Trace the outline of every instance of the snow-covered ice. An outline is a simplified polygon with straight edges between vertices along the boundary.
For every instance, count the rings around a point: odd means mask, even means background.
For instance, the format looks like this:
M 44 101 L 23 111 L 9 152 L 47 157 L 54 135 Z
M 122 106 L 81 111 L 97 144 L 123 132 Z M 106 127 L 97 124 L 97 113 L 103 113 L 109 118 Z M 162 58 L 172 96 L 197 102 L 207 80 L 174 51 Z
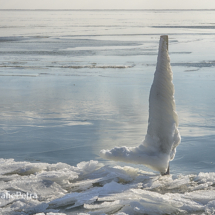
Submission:
M 200 173 L 197 175 L 173 175 L 161 176 L 158 174 L 146 172 L 137 168 L 126 166 L 107 166 L 97 161 L 81 162 L 76 166 L 72 166 L 62 163 L 53 164 L 41 163 L 17 162 L 12 159 L 0 159 L 0 166 L 1 177 L 0 188 L 0 201 L 1 205 L 0 210 L 0 214 L 11 215 L 19 215 L 30 214 L 45 215 L 84 214 L 116 214 L 121 215 L 144 214 L 175 214 L 179 213 L 183 214 L 187 213 L 192 214 L 213 214 L 215 210 L 215 190 L 214 186 L 215 182 L 215 173 Z M 14 195 L 19 192 L 19 196 Z
M 100 154 L 103 158 L 119 161 L 142 164 L 162 173 L 166 173 L 169 165 L 169 161 L 173 160 L 176 152 L 176 148 L 181 140 L 178 128 L 178 119 L 177 115 L 175 111 L 174 90 L 174 86 L 172 82 L 172 72 L 170 64 L 170 59 L 168 53 L 168 36 L 165 35 L 160 37 L 160 41 L 159 48 L 156 71 L 155 70 L 153 85 L 152 83 L 149 99 L 149 111 L 148 128 L 147 133 L 144 140 L 142 144 L 137 147 L 116 147 L 111 150 L 102 150 Z

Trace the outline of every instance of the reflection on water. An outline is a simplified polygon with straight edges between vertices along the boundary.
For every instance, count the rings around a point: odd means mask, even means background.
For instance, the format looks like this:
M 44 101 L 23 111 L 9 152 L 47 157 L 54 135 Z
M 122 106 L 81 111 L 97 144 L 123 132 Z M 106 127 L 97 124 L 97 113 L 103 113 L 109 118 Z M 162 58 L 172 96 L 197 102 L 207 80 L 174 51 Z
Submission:
M 111 144 L 116 144 L 114 140 L 118 141 L 127 140 L 130 135 L 130 142 L 141 140 L 143 137 L 142 133 L 147 124 L 147 93 L 142 88 L 138 89 L 133 86 L 140 85 L 139 79 L 128 82 L 128 77 L 122 77 L 121 81 L 118 77 L 113 78 L 93 76 L 90 78 L 85 76 L 68 78 L 64 76 L 54 77 L 47 76 L 34 78 L 30 77 L 21 78 L 4 77 L 5 82 L 1 83 L 2 88 L 8 88 L 0 95 L 5 104 L 1 108 L 1 126 L 2 130 L 1 134 L 4 145 L 2 149 L 2 157 L 24 158 L 39 159 L 53 162 L 57 159 L 71 164 L 75 164 L 81 160 L 88 160 L 92 158 L 104 142 L 112 139 Z M 145 125 L 141 126 L 144 122 L 145 120 Z M 132 130 L 136 135 L 132 134 Z
M 89 77 L 85 76 L 73 77 L 75 76 L 62 76 L 17 77 L 16 78 L 8 76 L 1 80 L 1 86 L 4 90 L 1 94 L 1 101 L 5 101 L 1 107 L 1 157 L 6 158 L 14 158 L 19 160 L 23 160 L 50 162 L 63 162 L 74 165 L 83 160 L 87 161 L 91 159 L 101 159 L 97 156 L 101 148 L 111 148 L 116 145 L 134 146 L 140 144 L 146 134 L 148 115 L 148 97 L 153 71 L 149 77 L 147 69 L 140 74 L 138 70 L 135 76 L 120 70 L 109 71 L 110 77 L 97 76 L 96 73 Z M 210 171 L 214 166 L 214 161 L 213 154 L 210 153 L 214 146 L 214 127 L 212 114 L 213 110 L 213 101 L 210 101 L 210 88 L 204 87 L 202 92 L 197 85 L 207 86 L 209 81 L 196 78 L 195 85 L 188 83 L 192 83 L 194 74 L 187 77 L 183 85 L 181 80 L 185 73 L 175 71 L 174 81 L 176 90 L 176 101 L 180 122 L 180 130 L 182 137 L 182 141 L 177 150 L 176 158 L 171 164 L 174 172 L 180 171 Z M 209 96 L 203 98 L 195 96 L 195 93 L 206 94 Z M 185 167 L 182 163 L 187 163 Z

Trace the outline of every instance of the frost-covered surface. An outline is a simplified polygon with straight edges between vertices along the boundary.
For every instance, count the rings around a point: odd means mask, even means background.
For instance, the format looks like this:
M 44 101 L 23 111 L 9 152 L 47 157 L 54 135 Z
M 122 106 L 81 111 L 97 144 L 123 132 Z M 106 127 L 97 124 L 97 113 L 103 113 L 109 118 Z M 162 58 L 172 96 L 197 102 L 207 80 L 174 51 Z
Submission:
M 0 208 L 0 213 L 7 215 L 23 215 L 35 214 L 39 215 L 88 214 L 116 214 L 120 215 L 153 214 L 213 214 L 215 211 L 215 173 L 200 173 L 197 175 L 176 175 L 162 176 L 153 173 L 145 172 L 139 169 L 127 166 L 123 167 L 119 166 L 105 166 L 97 161 L 81 162 L 76 166 L 72 166 L 62 163 L 53 164 L 41 163 L 17 162 L 11 159 L 1 159 L 0 164 L 1 180 L 0 185 L 1 189 Z M 10 197 L 19 191 L 20 196 Z M 28 193 L 28 198 L 23 195 Z M 33 194 L 30 199 L 29 194 Z
M 113 160 L 120 161 L 143 164 L 153 169 L 162 173 L 166 172 L 168 168 L 169 161 L 173 160 L 176 152 L 176 148 L 180 142 L 181 138 L 178 129 L 178 119 L 177 115 L 175 111 L 174 88 L 172 81 L 172 72 L 170 64 L 170 59 L 168 53 L 168 36 L 161 36 L 160 40 L 156 71 L 155 70 L 153 85 L 152 83 L 149 99 L 149 111 L 148 128 L 147 133 L 145 139 L 142 144 L 137 147 L 116 147 L 111 150 L 102 150 L 100 154 L 104 158 Z

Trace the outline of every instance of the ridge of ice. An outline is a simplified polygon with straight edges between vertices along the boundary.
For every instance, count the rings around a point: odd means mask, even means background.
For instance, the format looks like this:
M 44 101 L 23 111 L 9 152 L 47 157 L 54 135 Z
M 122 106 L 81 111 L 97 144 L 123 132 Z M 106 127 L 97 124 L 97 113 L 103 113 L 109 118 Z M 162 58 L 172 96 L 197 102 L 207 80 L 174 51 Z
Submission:
M 215 173 L 200 173 L 196 175 L 171 175 L 162 177 L 158 174 L 148 173 L 136 168 L 125 166 L 105 166 L 97 161 L 81 162 L 76 166 L 60 163 L 54 164 L 22 162 L 17 162 L 11 159 L 0 159 L 0 214 L 9 215 L 25 215 L 29 214 L 44 215 L 87 214 L 96 215 L 106 214 L 133 215 L 138 213 L 151 215 L 158 214 L 174 214 L 178 213 L 199 214 L 213 214 L 215 210 Z M 2 198 L 8 193 L 12 194 L 16 192 L 27 193 L 36 193 L 38 198 Z

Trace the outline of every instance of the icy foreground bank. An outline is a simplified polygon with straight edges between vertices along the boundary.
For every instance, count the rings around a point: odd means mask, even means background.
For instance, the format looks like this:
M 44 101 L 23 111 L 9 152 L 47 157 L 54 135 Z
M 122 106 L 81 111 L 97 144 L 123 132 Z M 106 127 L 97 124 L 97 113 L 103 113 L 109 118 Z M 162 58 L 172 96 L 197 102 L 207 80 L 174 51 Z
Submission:
M 0 193 L 0 214 L 9 215 L 39 214 L 42 215 L 46 214 L 50 215 L 57 214 L 114 214 L 123 215 L 127 214 L 131 215 L 140 214 L 168 214 L 185 213 L 212 214 L 215 210 L 215 173 L 200 173 L 197 175 L 177 175 L 161 176 L 130 167 L 126 167 L 114 166 L 116 167 L 105 166 L 96 161 L 82 162 L 76 166 L 72 166 L 62 163 L 52 164 L 42 163 L 16 162 L 11 159 L 0 159 L 0 170 L 1 174 Z M 30 198 L 23 195 L 29 193 L 34 194 L 37 198 Z M 17 192 L 22 195 L 10 197 Z
M 173 160 L 176 152 L 176 148 L 180 142 L 181 138 L 178 129 L 178 119 L 177 115 L 175 111 L 174 90 L 174 86 L 172 82 L 172 72 L 170 64 L 170 59 L 168 53 L 168 36 L 165 35 L 160 37 L 159 51 L 157 61 L 157 65 L 152 86 L 151 87 L 149 99 L 149 111 L 148 128 L 147 133 L 144 140 L 142 144 L 137 147 L 116 147 L 111 150 L 102 150 L 100 154 L 103 158 L 118 161 L 122 161 L 126 162 L 142 164 L 162 173 L 162 174 L 166 173 L 169 165 L 169 161 Z

